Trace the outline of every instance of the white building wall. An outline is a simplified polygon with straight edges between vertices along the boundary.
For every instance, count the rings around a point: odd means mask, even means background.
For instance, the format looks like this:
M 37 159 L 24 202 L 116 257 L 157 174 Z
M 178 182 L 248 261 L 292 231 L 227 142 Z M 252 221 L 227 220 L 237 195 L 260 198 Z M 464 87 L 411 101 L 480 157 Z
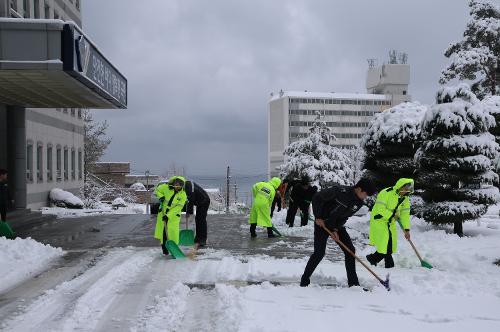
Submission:
M 83 127 L 84 123 L 81 117 L 81 109 L 26 109 L 26 150 L 27 156 L 26 160 L 27 172 L 26 176 L 27 184 L 27 208 L 36 209 L 47 205 L 49 191 L 54 188 L 59 188 L 77 193 L 83 184 L 83 159 L 83 152 L 84 148 L 83 139 Z M 7 17 L 60 19 L 66 21 L 73 21 L 81 27 L 81 0 L 0 0 L 0 15 Z M 47 173 L 49 169 L 47 151 L 52 146 L 52 180 Z M 61 177 L 57 175 L 57 147 L 61 147 Z M 68 151 L 68 160 L 67 179 L 64 175 L 64 149 Z M 38 175 L 37 171 L 37 149 L 40 145 L 41 149 L 41 168 Z M 75 151 L 75 167 L 72 167 L 72 151 Z

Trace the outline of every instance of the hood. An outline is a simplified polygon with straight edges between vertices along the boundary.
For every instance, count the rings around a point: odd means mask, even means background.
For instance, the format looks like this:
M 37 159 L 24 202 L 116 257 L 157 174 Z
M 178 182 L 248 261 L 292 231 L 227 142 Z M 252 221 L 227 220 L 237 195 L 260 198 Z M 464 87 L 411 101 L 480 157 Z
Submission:
M 281 181 L 278 177 L 274 177 L 268 182 L 276 189 L 280 186 L 281 182 Z
M 186 179 L 184 177 L 180 176 L 172 176 L 170 179 L 169 177 L 168 184 L 173 184 L 174 181 L 178 179 L 179 180 L 181 180 L 184 184 L 186 181 Z
M 410 178 L 400 178 L 397 182 L 395 186 L 394 185 L 394 189 L 398 190 L 405 185 L 410 184 L 411 184 L 412 188 L 414 185 L 414 180 Z

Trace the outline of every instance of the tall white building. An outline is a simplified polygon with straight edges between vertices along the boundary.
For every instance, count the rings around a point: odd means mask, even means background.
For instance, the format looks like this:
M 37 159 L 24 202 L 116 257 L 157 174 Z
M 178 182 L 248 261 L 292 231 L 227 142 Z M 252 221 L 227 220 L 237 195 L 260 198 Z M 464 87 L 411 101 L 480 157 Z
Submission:
M 283 151 L 290 143 L 307 136 L 318 111 L 322 115 L 322 119 L 332 131 L 337 139 L 331 142 L 332 145 L 346 148 L 358 145 L 361 138 L 374 114 L 382 111 L 400 103 L 411 100 L 408 94 L 409 74 L 409 64 L 385 64 L 379 67 L 372 66 L 368 69 L 366 84 L 368 94 L 348 93 L 340 93 L 281 91 L 276 95 L 272 96 L 269 102 L 268 135 L 268 162 L 269 172 L 271 176 L 277 175 L 276 167 L 284 162 Z
M 83 184 L 84 124 L 82 117 L 82 108 L 126 108 L 126 80 L 85 35 L 82 30 L 81 0 L 0 0 L 0 167 L 9 170 L 9 187 L 17 208 L 38 208 L 47 204 L 49 191 L 55 187 L 76 193 Z

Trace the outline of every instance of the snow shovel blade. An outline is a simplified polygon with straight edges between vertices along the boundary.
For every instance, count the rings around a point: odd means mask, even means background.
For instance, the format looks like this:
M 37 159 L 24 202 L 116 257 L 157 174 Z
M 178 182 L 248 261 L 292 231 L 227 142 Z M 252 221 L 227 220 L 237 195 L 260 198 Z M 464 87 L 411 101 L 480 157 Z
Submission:
M 426 268 L 431 269 L 433 268 L 433 266 L 424 260 L 421 260 L 421 266 Z
M 388 290 L 386 291 L 390 291 L 389 278 L 389 274 L 387 274 L 386 279 L 384 281 L 380 281 L 383 286 Z
M 274 232 L 280 237 L 282 237 L 282 234 L 273 226 L 271 227 L 273 231 Z
M 5 237 L 8 239 L 13 239 L 16 237 L 15 233 L 7 222 L 4 222 L 0 221 L 0 237 L 4 236 Z
M 185 255 L 175 242 L 171 241 L 173 240 L 168 240 L 166 243 L 166 247 L 167 249 L 174 258 L 177 259 L 185 258 L 186 257 Z
M 194 245 L 194 231 L 189 229 L 184 229 L 186 230 L 181 230 L 179 236 L 179 244 L 181 245 L 190 246 Z

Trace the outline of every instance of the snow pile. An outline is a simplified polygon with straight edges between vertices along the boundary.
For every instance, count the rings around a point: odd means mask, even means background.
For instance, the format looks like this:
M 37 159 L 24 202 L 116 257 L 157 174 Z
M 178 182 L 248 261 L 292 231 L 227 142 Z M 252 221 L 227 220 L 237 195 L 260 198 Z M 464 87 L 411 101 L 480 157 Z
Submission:
M 64 207 L 76 209 L 82 209 L 84 204 L 83 204 L 82 200 L 77 197 L 71 193 L 58 188 L 55 188 L 50 191 L 49 196 L 50 202 L 55 206 L 60 207 Z
M 145 191 L 147 190 L 144 184 L 143 184 L 139 182 L 137 183 L 135 183 L 130 186 L 130 189 L 137 191 Z
M 30 238 L 25 239 L 17 238 L 12 241 L 0 236 L 0 264 L 1 268 L 0 279 L 0 293 L 15 285 L 20 283 L 42 271 L 55 259 L 63 255 L 64 253 L 61 248 L 55 248 L 38 242 Z
M 127 205 L 124 199 L 120 197 L 118 197 L 114 199 L 111 205 L 112 205 L 113 208 L 118 209 L 120 207 L 126 207 Z
M 81 217 L 102 215 L 119 214 L 146 214 L 146 204 L 128 203 L 126 207 L 119 207 L 115 210 L 110 204 L 99 203 L 96 207 L 91 209 L 89 208 L 79 209 L 77 210 L 64 208 L 54 207 L 45 207 L 41 208 L 42 215 L 43 214 L 55 215 L 59 218 L 76 218 Z

